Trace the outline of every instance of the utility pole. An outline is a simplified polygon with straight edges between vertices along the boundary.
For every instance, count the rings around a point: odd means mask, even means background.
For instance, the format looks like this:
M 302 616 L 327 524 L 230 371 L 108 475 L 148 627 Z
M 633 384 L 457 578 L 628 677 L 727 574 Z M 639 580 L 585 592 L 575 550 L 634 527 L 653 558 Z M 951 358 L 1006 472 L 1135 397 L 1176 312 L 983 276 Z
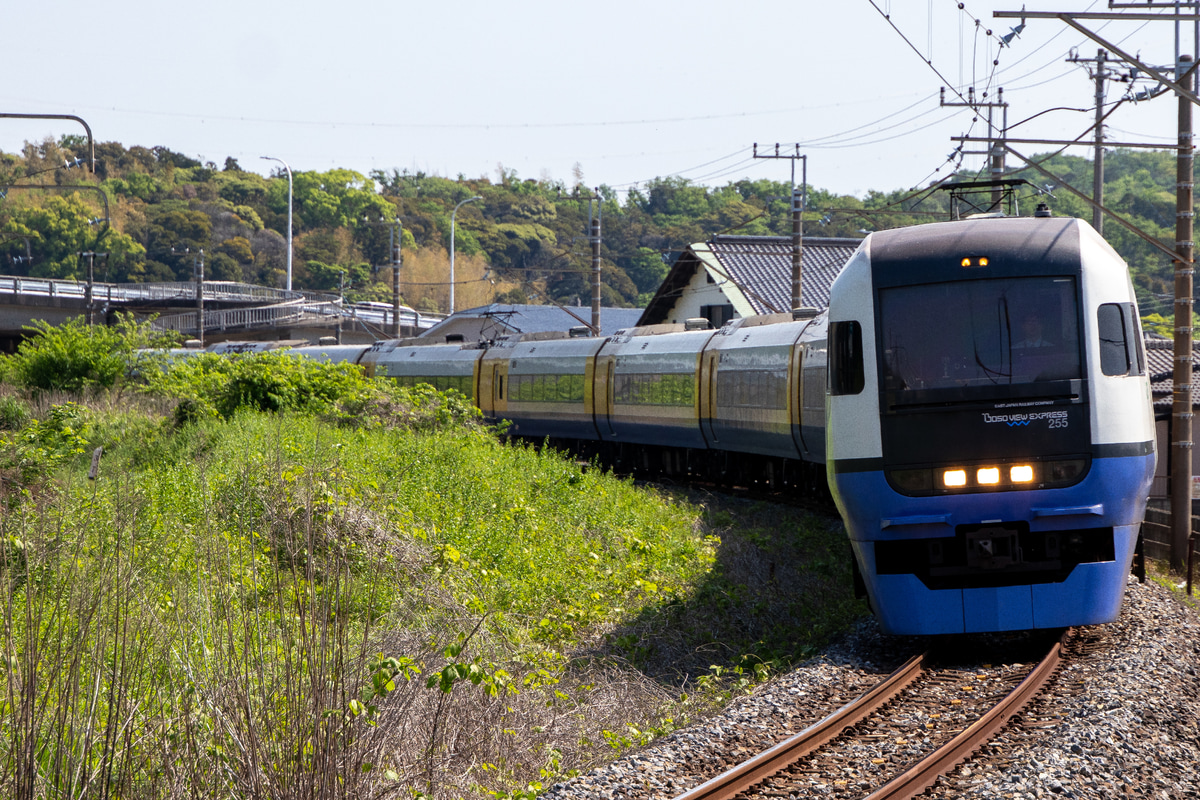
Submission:
M 940 89 L 940 107 L 968 108 L 977 113 L 980 108 L 987 110 L 987 151 L 962 151 L 964 155 L 984 155 L 988 156 L 989 172 L 993 181 L 1000 180 L 1006 168 L 1007 104 L 1003 99 L 1003 88 L 998 88 L 996 101 L 987 101 L 987 92 L 983 92 L 980 100 L 976 100 L 974 86 L 968 86 L 967 102 L 946 102 L 945 97 L 946 89 L 943 85 Z M 1004 189 L 997 183 L 992 189 L 991 201 L 987 212 L 1003 211 Z M 1001 127 L 997 136 L 993 113 L 997 108 L 1002 110 L 1002 120 Z
M 1016 17 L 1056 19 L 1082 33 L 1163 86 L 1174 91 L 1179 98 L 1178 125 L 1176 244 L 1173 260 L 1175 273 L 1173 399 L 1171 431 L 1170 475 L 1171 485 L 1171 569 L 1182 569 L 1191 532 L 1193 427 L 1192 420 L 1193 270 L 1194 162 L 1191 104 L 1200 102 L 1195 90 L 1195 65 L 1192 58 L 1179 54 L 1178 24 L 1191 21 L 1196 25 L 1196 46 L 1200 49 L 1200 15 L 1179 13 L 1183 7 L 1195 8 L 1195 0 L 1177 0 L 1171 3 L 1116 4 L 1110 1 L 1110 6 L 1135 9 L 1132 13 L 1098 12 L 1093 13 L 1035 12 L 992 12 L 996 18 Z M 1173 21 L 1177 25 L 1174 79 L 1082 25 L 1078 20 L 1115 20 L 1135 21 Z M 1153 9 L 1174 10 L 1173 14 L 1159 13 Z
M 593 335 L 599 336 L 601 329 L 601 288 L 602 284 L 601 253 L 602 204 L 603 199 L 597 186 L 588 197 L 589 207 L 588 239 L 591 250 L 592 271 L 591 302 L 591 319 L 590 326 Z M 578 185 L 569 200 L 582 200 L 585 196 L 578 194 Z M 562 305 L 558 307 L 567 310 Z M 578 317 L 568 310 L 571 315 Z
M 87 259 L 87 279 L 85 290 L 86 324 L 91 327 L 94 323 L 94 261 L 96 254 L 93 250 L 86 252 L 82 252 L 78 255 Z
M 592 261 L 591 325 L 597 337 L 601 329 L 601 215 L 597 214 L 591 221 L 589 241 L 591 245 Z
M 803 214 L 806 209 L 807 175 L 807 155 L 799 154 L 799 143 L 795 144 L 793 154 L 781 154 L 779 142 L 774 144 L 774 153 L 760 154 L 757 149 L 757 143 L 753 143 L 753 159 L 785 159 L 791 161 L 791 190 L 792 244 L 792 277 L 791 306 L 793 310 L 803 307 L 802 288 L 803 270 L 802 266 L 803 244 Z M 801 185 L 797 187 L 795 179 L 795 163 L 799 159 L 802 163 Z
M 392 274 L 392 336 L 400 338 L 400 314 L 401 304 L 400 281 L 400 272 L 402 264 L 402 223 L 398 217 L 391 221 L 387 221 L 381 218 L 378 223 L 374 223 L 364 218 L 364 223 L 371 224 L 385 225 L 389 227 L 389 256 L 391 260 Z
M 1093 186 L 1093 196 L 1097 204 L 1103 205 L 1104 158 L 1103 137 L 1104 133 L 1103 118 L 1105 68 L 1106 51 L 1101 47 L 1097 52 L 1095 78 L 1096 83 L 1095 96 L 1095 128 L 1094 132 L 1095 140 Z M 1103 230 L 1103 213 L 1097 208 L 1093 208 L 1093 226 L 1102 236 Z
M 197 285 L 196 297 L 197 301 L 198 339 L 202 348 L 204 347 L 205 339 L 204 296 L 204 283 L 205 279 L 204 264 L 204 250 L 200 249 L 198 255 L 198 260 L 194 261 L 195 274 Z
M 394 337 L 399 338 L 401 332 L 400 311 L 401 307 L 400 274 L 402 262 L 402 224 L 397 217 L 391 228 L 391 250 L 393 270 L 392 279 L 393 318 L 392 333 Z
M 1174 319 L 1173 420 L 1170 460 L 1171 476 L 1171 568 L 1178 570 L 1184 569 L 1184 556 L 1191 531 L 1192 505 L 1192 486 L 1193 414 L 1192 410 L 1193 288 L 1194 171 L 1192 102 L 1180 93 L 1178 100 L 1178 128 L 1176 242 Z M 1183 75 L 1192 62 L 1191 56 L 1181 55 L 1178 60 L 1177 75 Z M 1187 88 L 1194 88 L 1195 76 L 1187 71 Z
M 1095 59 L 1080 58 L 1073 52 L 1067 61 L 1071 63 L 1094 65 L 1094 69 L 1088 66 L 1095 83 L 1095 109 L 1093 175 L 1093 199 L 1097 205 L 1093 206 L 1092 225 L 1102 235 L 1104 214 L 1100 208 L 1103 204 L 1104 158 L 1104 114 L 1105 80 L 1113 75 L 1106 65 L 1108 58 L 1107 50 L 1099 48 Z

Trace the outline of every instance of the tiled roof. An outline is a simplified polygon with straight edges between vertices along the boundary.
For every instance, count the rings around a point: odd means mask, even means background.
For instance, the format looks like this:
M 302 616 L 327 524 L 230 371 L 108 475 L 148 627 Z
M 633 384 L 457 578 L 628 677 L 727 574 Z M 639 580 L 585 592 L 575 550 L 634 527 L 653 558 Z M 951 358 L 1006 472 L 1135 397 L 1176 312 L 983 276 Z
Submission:
M 1151 382 L 1152 396 L 1156 414 L 1169 413 L 1173 403 L 1173 394 L 1174 342 L 1168 339 L 1146 338 L 1145 343 L 1147 373 Z M 1192 353 L 1192 371 L 1193 375 L 1200 371 L 1200 342 L 1194 342 Z M 1200 405 L 1200 392 L 1193 391 L 1193 407 Z
M 567 311 L 553 305 L 532 305 L 491 304 L 484 306 L 457 311 L 453 315 L 427 331 L 423 336 L 441 336 L 445 329 L 456 328 L 466 319 L 478 319 L 495 335 L 552 331 L 566 331 L 573 327 L 591 323 L 591 307 L 572 307 Z M 601 312 L 601 336 L 607 336 L 622 328 L 634 326 L 642 313 L 642 309 L 602 307 Z
M 693 246 L 698 250 L 705 247 L 712 252 L 721 268 L 742 291 L 757 313 L 787 312 L 791 310 L 792 264 L 791 237 L 717 236 L 708 243 Z M 822 309 L 829 307 L 829 287 L 862 241 L 857 239 L 808 237 L 803 240 L 802 255 L 802 305 Z

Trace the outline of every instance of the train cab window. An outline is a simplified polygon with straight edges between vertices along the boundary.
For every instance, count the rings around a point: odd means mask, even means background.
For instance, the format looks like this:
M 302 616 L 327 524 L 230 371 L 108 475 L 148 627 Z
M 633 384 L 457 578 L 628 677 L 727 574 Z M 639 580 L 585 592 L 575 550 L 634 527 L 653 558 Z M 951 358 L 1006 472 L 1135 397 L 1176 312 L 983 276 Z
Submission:
M 828 359 L 830 394 L 835 395 L 851 395 L 860 393 L 864 387 L 865 380 L 861 325 L 857 320 L 832 322 L 829 327 L 829 342 Z
M 1140 375 L 1144 370 L 1144 361 L 1134 308 L 1131 303 L 1102 304 L 1097 311 L 1098 332 L 1100 343 L 1100 360 L 1102 373 L 1109 376 Z
M 1072 277 L 1034 277 L 963 281 L 889 288 L 880 291 L 881 386 L 897 403 L 924 391 L 989 389 L 1001 386 L 1081 379 L 1082 373 L 1076 284 Z

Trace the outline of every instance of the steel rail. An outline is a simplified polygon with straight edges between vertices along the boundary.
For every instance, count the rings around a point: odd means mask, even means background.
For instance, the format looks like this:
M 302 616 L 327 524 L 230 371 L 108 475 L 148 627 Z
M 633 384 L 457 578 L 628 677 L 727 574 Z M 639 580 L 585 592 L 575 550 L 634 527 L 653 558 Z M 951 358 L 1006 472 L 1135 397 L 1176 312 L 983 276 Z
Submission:
M 1034 697 L 1059 666 L 1063 646 L 1072 630 L 1067 628 L 1046 656 L 1017 687 L 978 720 L 966 728 L 950 741 L 868 796 L 867 800 L 889 800 L 914 797 L 933 784 L 939 776 L 946 773 L 994 735 Z
M 797 761 L 861 720 L 894 698 L 905 688 L 919 677 L 929 656 L 927 652 L 913 657 L 872 689 L 812 726 L 680 796 L 675 800 L 723 800 L 733 797 Z

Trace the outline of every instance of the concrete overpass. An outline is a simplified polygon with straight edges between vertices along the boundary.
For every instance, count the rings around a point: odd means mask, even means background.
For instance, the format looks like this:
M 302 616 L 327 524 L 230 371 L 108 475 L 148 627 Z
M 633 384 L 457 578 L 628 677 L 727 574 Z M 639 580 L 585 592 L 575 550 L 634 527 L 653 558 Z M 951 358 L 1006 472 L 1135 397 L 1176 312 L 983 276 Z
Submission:
M 201 338 L 196 282 L 119 284 L 10 276 L 0 276 L 0 350 L 11 353 L 28 333 L 26 326 L 39 319 L 55 325 L 83 315 L 97 324 L 113 324 L 118 312 L 128 312 L 143 320 L 155 315 L 154 328 L 176 331 L 189 338 Z M 337 295 L 285 290 L 232 282 L 206 281 L 203 285 L 203 338 L 208 342 L 236 339 L 309 339 L 315 342 L 322 336 L 340 336 L 346 342 L 368 342 L 392 336 L 393 308 L 383 303 L 345 304 Z M 402 336 L 417 335 L 442 319 L 441 315 L 427 315 L 402 306 L 399 318 Z

